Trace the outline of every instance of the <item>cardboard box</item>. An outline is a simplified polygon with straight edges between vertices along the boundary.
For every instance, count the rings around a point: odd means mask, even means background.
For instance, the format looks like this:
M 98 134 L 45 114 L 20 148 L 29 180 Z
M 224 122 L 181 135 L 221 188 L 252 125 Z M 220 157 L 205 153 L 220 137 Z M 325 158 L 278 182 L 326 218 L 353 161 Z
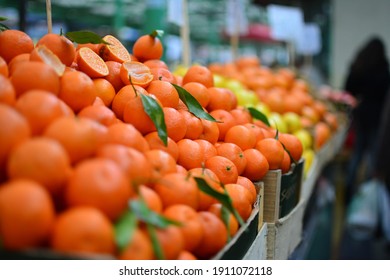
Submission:
M 302 159 L 295 165 L 292 168 L 288 173 L 282 175 L 281 170 L 270 170 L 263 179 L 264 185 L 264 221 L 268 223 L 272 223 L 289 214 L 298 203 L 301 196 L 301 191 L 303 179 L 303 172 L 304 160 Z

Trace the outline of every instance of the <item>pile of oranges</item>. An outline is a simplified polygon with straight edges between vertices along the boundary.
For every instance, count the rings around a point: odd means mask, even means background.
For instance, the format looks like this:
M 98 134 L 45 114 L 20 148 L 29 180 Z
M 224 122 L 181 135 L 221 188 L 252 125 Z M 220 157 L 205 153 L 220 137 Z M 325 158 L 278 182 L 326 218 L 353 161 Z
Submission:
M 115 36 L 107 35 L 102 39 L 109 44 L 77 44 L 58 34 L 47 34 L 34 43 L 26 33 L 16 30 L 7 30 L 0 33 L 0 241 L 6 250 L 21 250 L 31 248 L 48 248 L 57 252 L 76 254 L 81 253 L 105 255 L 120 259 L 157 259 L 147 223 L 139 219 L 123 249 L 117 245 L 115 226 L 124 214 L 129 211 L 129 202 L 142 200 L 151 211 L 178 223 L 156 229 L 156 236 L 165 259 L 209 259 L 217 253 L 237 231 L 240 225 L 235 216 L 229 213 L 228 224 L 224 222 L 221 202 L 198 189 L 195 178 L 203 178 L 213 190 L 230 195 L 233 206 L 244 221 L 250 216 L 257 196 L 254 182 L 261 180 L 269 170 L 278 169 L 287 172 L 294 161 L 298 161 L 302 154 L 302 145 L 296 136 L 279 132 L 252 118 L 248 110 L 237 105 L 237 99 L 229 89 L 214 87 L 213 74 L 208 68 L 200 65 L 192 65 L 183 77 L 175 76 L 161 59 L 163 49 L 158 37 L 148 35 L 140 36 L 130 53 Z M 146 111 L 142 99 L 142 95 L 152 97 L 161 106 L 167 130 L 167 146 L 160 138 L 155 125 Z M 197 100 L 204 110 L 218 121 L 213 121 L 200 118 L 191 113 L 180 98 L 173 84 L 181 86 Z

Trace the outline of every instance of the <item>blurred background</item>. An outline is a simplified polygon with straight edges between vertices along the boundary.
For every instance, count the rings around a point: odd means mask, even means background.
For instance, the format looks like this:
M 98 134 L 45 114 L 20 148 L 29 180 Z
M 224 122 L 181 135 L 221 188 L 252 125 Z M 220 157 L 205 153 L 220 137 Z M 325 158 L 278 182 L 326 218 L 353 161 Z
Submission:
M 308 55 L 324 80 L 334 87 L 341 87 L 349 64 L 356 49 L 373 34 L 380 35 L 390 46 L 389 20 L 390 0 L 375 0 L 371 1 L 355 0 L 240 0 L 240 9 L 232 11 L 229 7 L 235 1 L 221 0 L 188 0 L 188 20 L 190 28 L 191 54 L 191 61 L 204 63 L 228 61 L 232 59 L 229 36 L 232 23 L 239 15 L 240 37 L 238 54 L 257 54 L 265 65 L 288 65 L 290 56 L 286 41 L 274 38 L 271 31 L 273 16 L 270 12 L 270 5 L 280 5 L 298 9 L 304 25 L 315 31 L 315 50 L 308 54 L 298 48 L 299 42 L 295 42 L 295 63 L 299 65 Z M 182 17 L 180 13 L 179 0 L 65 0 L 52 0 L 53 32 L 82 30 L 83 29 L 94 31 L 100 35 L 115 34 L 129 47 L 140 34 L 147 33 L 154 29 L 161 29 L 165 31 L 164 42 L 166 47 L 164 59 L 171 65 L 180 63 L 181 57 L 180 24 Z M 0 16 L 8 18 L 4 23 L 13 28 L 24 30 L 36 39 L 47 33 L 46 10 L 46 0 L 0 0 Z M 293 23 L 285 22 L 286 28 Z

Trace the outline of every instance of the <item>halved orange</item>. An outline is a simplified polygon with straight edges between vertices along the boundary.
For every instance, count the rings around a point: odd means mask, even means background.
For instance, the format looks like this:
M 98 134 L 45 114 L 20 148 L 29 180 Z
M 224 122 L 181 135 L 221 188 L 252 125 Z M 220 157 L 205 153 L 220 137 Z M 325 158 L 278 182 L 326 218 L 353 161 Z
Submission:
M 120 71 L 120 76 L 123 82 L 127 85 L 131 84 L 140 86 L 144 88 L 145 88 L 150 84 L 154 77 L 150 70 L 147 66 L 140 62 L 132 61 L 128 60 L 130 61 L 127 61 L 123 62 Z M 131 83 L 130 81 L 131 78 Z
M 94 78 L 100 78 L 108 75 L 109 74 L 109 70 L 106 64 L 102 58 L 91 49 L 87 47 L 82 47 L 78 50 L 77 55 L 77 59 L 78 69 L 83 72 L 87 74 L 89 77 Z
M 130 54 L 126 48 L 118 39 L 111 35 L 107 35 L 103 37 L 103 40 L 107 42 L 109 44 L 103 44 L 103 45 L 100 49 L 100 55 L 103 59 L 105 61 L 116 61 L 121 63 L 125 61 L 131 60 L 132 58 Z
M 40 45 L 36 47 L 35 47 L 33 51 L 30 54 L 30 60 L 33 61 L 38 61 L 43 62 L 48 65 L 52 67 L 59 76 L 62 76 L 65 71 L 66 67 L 56 55 L 48 48 L 44 45 Z

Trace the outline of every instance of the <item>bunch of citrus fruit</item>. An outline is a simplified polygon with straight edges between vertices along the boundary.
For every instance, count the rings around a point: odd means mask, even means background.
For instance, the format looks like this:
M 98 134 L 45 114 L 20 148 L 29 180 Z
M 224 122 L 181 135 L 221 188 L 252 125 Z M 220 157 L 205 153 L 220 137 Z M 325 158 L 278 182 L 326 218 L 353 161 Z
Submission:
M 305 167 L 305 174 L 309 170 L 313 156 L 320 150 L 338 128 L 338 117 L 329 104 L 315 95 L 315 89 L 310 87 L 309 83 L 298 76 L 299 73 L 287 68 L 272 69 L 262 65 L 257 57 L 248 56 L 238 58 L 236 61 L 224 64 L 212 63 L 208 67 L 214 74 L 219 85 L 229 87 L 237 96 L 243 106 L 254 107 L 265 114 L 269 119 L 272 126 L 276 128 L 281 132 L 293 134 L 301 140 L 304 149 L 303 156 L 306 160 Z
M 27 34 L 16 30 L 7 30 L 0 33 L 0 238 L 3 249 L 14 250 L 45 247 L 62 253 L 105 255 L 120 259 L 209 259 L 221 250 L 242 224 L 251 214 L 257 195 L 254 182 L 261 180 L 270 169 L 281 169 L 286 173 L 293 163 L 302 157 L 303 146 L 295 135 L 279 132 L 253 117 L 247 108 L 237 105 L 237 98 L 230 89 L 215 86 L 213 74 L 206 66 L 192 65 L 183 77 L 173 74 L 161 59 L 163 49 L 160 40 L 154 35 L 142 35 L 133 46 L 132 54 L 113 35 L 106 35 L 100 43 L 75 43 L 63 35 L 47 34 L 34 43 Z M 191 95 L 207 118 L 197 116 L 183 97 L 183 91 Z M 234 211 L 227 211 L 226 205 L 213 192 L 228 197 Z

